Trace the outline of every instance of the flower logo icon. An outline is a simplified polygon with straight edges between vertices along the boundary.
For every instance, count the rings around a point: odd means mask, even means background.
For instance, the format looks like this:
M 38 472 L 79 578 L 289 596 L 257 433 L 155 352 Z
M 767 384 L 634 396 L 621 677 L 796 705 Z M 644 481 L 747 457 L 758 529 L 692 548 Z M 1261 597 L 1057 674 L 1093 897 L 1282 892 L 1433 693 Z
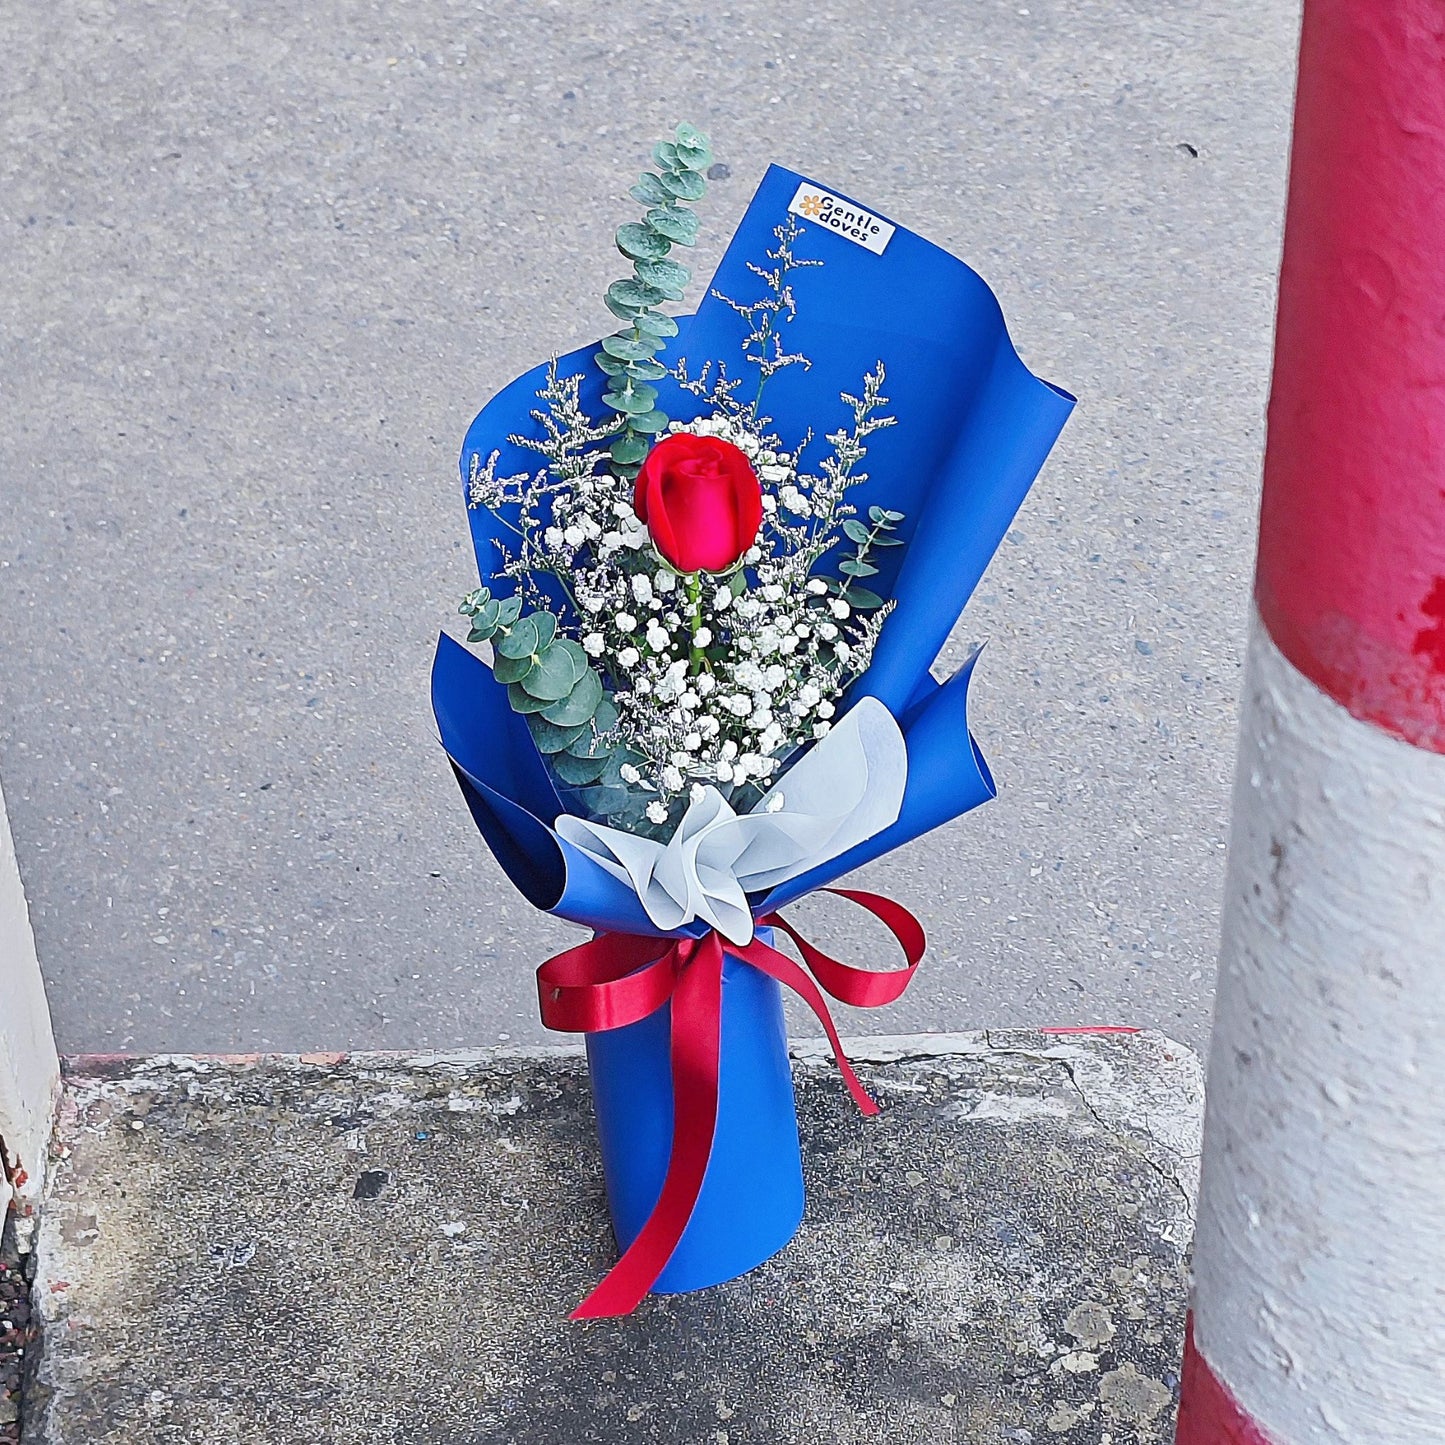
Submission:
M 816 219 L 822 211 L 822 200 L 818 195 L 808 194 L 798 204 L 798 210 L 809 219 Z

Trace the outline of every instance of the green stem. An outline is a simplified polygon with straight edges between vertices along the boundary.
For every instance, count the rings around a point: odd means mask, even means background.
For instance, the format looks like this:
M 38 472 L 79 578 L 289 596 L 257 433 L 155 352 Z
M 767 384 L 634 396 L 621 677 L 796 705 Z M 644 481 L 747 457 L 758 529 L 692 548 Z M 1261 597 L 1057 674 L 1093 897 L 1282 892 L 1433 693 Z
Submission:
M 690 608 L 691 631 L 694 637 L 701 626 L 702 606 L 702 582 L 700 573 L 691 573 L 686 576 L 685 588 Z M 705 668 L 706 660 L 703 650 L 694 643 L 690 651 L 689 676 L 695 676 Z

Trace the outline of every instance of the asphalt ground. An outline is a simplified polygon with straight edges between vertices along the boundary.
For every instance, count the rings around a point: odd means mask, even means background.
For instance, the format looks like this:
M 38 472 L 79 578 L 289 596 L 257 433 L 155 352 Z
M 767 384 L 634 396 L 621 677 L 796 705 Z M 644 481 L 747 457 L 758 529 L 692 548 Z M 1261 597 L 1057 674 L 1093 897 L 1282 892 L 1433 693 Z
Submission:
M 63 1051 L 442 1047 L 540 1039 L 531 970 L 576 934 L 521 902 L 481 847 L 435 742 L 426 687 L 434 634 L 474 580 L 454 466 L 463 429 L 490 394 L 525 367 L 607 328 L 599 294 L 617 269 L 609 232 L 633 207 L 623 194 L 652 141 L 684 117 L 706 128 L 730 174 L 711 188 L 699 265 L 708 270 L 770 159 L 874 205 L 969 260 L 997 289 L 1024 359 L 1081 398 L 1078 410 L 950 644 L 946 663 L 986 636 L 974 724 L 1003 790 L 997 802 L 865 871 L 926 922 L 932 956 L 905 1001 L 847 1027 L 893 1031 L 1100 1021 L 1157 1025 L 1197 1047 L 1207 1026 L 1254 522 L 1297 17 L 1295 0 L 1043 0 L 852 7 L 754 0 L 718 6 L 449 3 L 213 6 L 11 0 L 0 89 L 0 766 Z M 821 906 L 800 908 L 821 942 L 863 959 L 879 941 Z

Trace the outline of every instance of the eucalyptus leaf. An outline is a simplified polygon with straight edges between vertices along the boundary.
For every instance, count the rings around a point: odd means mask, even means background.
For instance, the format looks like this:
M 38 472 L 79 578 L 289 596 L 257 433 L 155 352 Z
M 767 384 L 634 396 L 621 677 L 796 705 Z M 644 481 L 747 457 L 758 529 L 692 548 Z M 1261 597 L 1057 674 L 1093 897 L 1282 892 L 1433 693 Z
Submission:
M 627 804 L 630 796 L 626 788 L 619 786 L 601 786 L 588 788 L 584 795 L 589 809 L 594 814 L 610 819 L 614 818 Z
M 665 174 L 661 178 L 661 183 L 670 195 L 679 199 L 696 202 L 704 197 L 706 190 L 706 183 L 703 177 L 691 171 L 683 171 Z
M 662 185 L 660 178 L 651 172 L 647 172 L 640 175 L 638 183 L 629 190 L 632 198 L 647 206 L 664 206 L 670 203 L 671 197 Z
M 605 352 L 599 352 L 594 358 L 598 367 L 610 376 L 616 376 L 628 371 L 631 363 L 612 356 Z
M 602 400 L 615 409 L 626 414 L 643 414 L 652 412 L 658 395 L 656 387 L 643 383 L 620 392 L 608 392 Z
M 680 208 L 657 207 L 648 211 L 645 218 L 647 226 L 671 242 L 688 246 L 694 245 L 700 228 L 696 213 Z
M 676 165 L 677 159 L 677 146 L 669 142 L 659 142 L 653 147 L 652 156 L 655 162 L 661 167 L 670 168 Z M 665 174 L 663 178 L 665 184 L 666 178 Z
M 498 619 L 498 625 L 510 627 L 517 621 L 523 604 L 520 595 L 516 595 L 501 602 Z
M 568 751 L 558 751 L 552 755 L 552 765 L 558 776 L 566 783 L 575 787 L 583 786 L 593 783 L 600 777 L 606 766 L 607 757 L 591 758 L 581 758 Z
M 845 595 L 848 601 L 855 610 L 871 610 L 884 605 L 884 599 L 877 594 L 860 586 L 850 586 Z
M 502 636 L 495 642 L 495 650 L 500 657 L 516 659 L 530 656 L 538 650 L 538 628 L 537 619 L 540 614 L 533 613 L 521 618 Z
M 579 682 L 585 673 L 590 670 L 590 662 L 585 652 L 577 642 L 570 638 L 558 638 L 554 646 L 566 652 L 572 662 L 574 672 L 573 683 Z
M 906 545 L 903 539 L 880 534 L 873 539 L 873 545 L 880 547 L 894 547 Z
M 695 146 L 678 145 L 676 149 L 677 160 L 679 164 L 694 172 L 705 172 L 712 162 L 713 156 L 710 146 L 704 144 Z
M 650 444 L 641 437 L 625 435 L 616 439 L 611 443 L 610 454 L 614 461 L 629 465 L 642 462 L 650 449 Z
M 667 255 L 672 243 L 667 236 L 646 224 L 633 222 L 620 226 L 615 233 L 616 246 L 622 254 L 633 260 L 658 260 Z
M 515 681 L 508 684 L 508 697 L 513 711 L 520 713 L 537 713 L 552 705 L 545 699 L 535 698 L 527 692 L 520 682 Z
M 638 329 L 657 338 L 669 338 L 678 335 L 677 321 L 669 315 L 661 312 L 649 311 L 637 315 L 635 324 Z
M 690 123 L 686 122 L 680 122 L 675 129 L 675 143 L 680 146 L 694 148 L 706 148 L 709 144 L 709 140 L 706 134 Z
M 586 728 L 586 724 L 575 727 L 559 727 L 549 722 L 538 713 L 526 714 L 526 721 L 534 742 L 543 754 L 555 754 L 563 752 Z
M 878 569 L 870 564 L 854 559 L 845 559 L 839 563 L 839 570 L 851 577 L 862 577 L 875 575 Z
M 537 643 L 535 651 L 540 653 L 552 643 L 557 631 L 557 620 L 552 614 L 542 611 L 531 614 L 537 630 Z
M 621 305 L 639 310 L 656 305 L 666 298 L 661 291 L 634 278 L 627 278 L 611 283 L 606 296 Z
M 639 361 L 651 359 L 658 347 L 658 343 L 654 338 L 645 337 L 640 339 L 618 334 L 603 337 L 601 344 L 606 353 L 621 361 Z
M 604 301 L 610 311 L 621 320 L 631 323 L 636 321 L 642 309 L 640 306 L 624 304 L 618 301 L 610 293 L 604 297 Z
M 571 692 L 562 699 L 546 709 L 543 714 L 549 721 L 561 726 L 570 726 L 591 721 L 603 695 L 601 680 L 595 671 L 589 668 L 582 678 L 575 683 Z
M 550 703 L 560 701 L 568 696 L 577 683 L 572 660 L 565 649 L 558 645 L 551 645 L 537 655 L 535 666 L 521 679 L 521 684 L 532 697 L 542 699 Z
M 859 544 L 867 544 L 871 539 L 870 531 L 858 518 L 850 517 L 843 521 L 842 530 L 849 539 Z
M 681 300 L 691 277 L 690 269 L 677 262 L 665 260 L 637 261 L 635 268 L 643 282 L 664 292 L 668 299 Z
M 604 733 L 616 726 L 618 719 L 618 711 L 614 701 L 611 696 L 604 694 L 603 700 L 599 703 L 593 719 L 594 723 L 598 731 Z
M 627 374 L 636 381 L 648 381 L 657 379 L 667 374 L 667 368 L 655 359 L 627 363 Z
M 632 431 L 648 435 L 653 435 L 665 430 L 669 419 L 665 412 L 655 410 L 640 414 L 632 414 L 627 421 Z
M 530 672 L 535 663 L 530 653 L 520 658 L 510 658 L 499 655 L 494 656 L 493 674 L 498 682 L 510 684 L 517 683 Z

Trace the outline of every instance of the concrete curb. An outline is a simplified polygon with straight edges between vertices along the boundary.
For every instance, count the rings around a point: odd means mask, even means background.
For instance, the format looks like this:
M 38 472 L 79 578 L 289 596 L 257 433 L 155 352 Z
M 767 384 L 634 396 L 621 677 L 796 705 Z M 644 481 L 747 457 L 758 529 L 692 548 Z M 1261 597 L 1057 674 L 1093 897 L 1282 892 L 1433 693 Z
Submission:
M 799 1043 L 795 1068 L 810 1190 L 809 1216 L 795 1244 L 744 1279 L 693 1296 L 651 1297 L 630 1319 L 569 1326 L 564 1314 L 611 1258 L 582 1060 L 577 1049 L 227 1058 L 95 1058 L 70 1061 L 59 1138 L 65 1154 L 42 1223 L 35 1296 L 46 1327 L 26 1423 L 39 1445 L 109 1445 L 142 1437 L 169 1442 L 422 1440 L 450 1445 L 554 1445 L 560 1440 L 719 1445 L 967 1441 L 1164 1444 L 1169 1438 L 1183 1321 L 1201 1085 L 1198 1060 L 1159 1034 L 1067 1037 L 1015 1031 L 855 1040 L 849 1050 L 885 1112 L 869 1122 L 855 1117 L 822 1049 Z

